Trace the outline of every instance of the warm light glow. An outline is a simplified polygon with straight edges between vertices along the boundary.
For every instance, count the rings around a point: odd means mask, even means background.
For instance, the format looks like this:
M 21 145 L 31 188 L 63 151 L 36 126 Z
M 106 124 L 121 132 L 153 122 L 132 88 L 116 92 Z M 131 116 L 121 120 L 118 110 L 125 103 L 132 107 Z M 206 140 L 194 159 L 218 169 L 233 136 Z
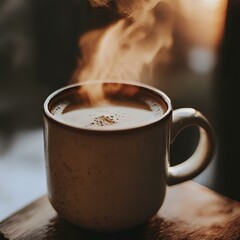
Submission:
M 179 0 L 181 8 L 181 13 L 184 17 L 187 24 L 187 26 L 190 31 L 190 38 L 194 45 L 199 45 L 211 48 L 215 50 L 221 39 L 222 33 L 224 27 L 226 10 L 227 0 L 196 0 L 192 1 L 186 0 Z
M 218 8 L 220 4 L 221 5 L 223 1 L 224 0 L 202 0 L 202 4 L 206 6 L 208 8 Z

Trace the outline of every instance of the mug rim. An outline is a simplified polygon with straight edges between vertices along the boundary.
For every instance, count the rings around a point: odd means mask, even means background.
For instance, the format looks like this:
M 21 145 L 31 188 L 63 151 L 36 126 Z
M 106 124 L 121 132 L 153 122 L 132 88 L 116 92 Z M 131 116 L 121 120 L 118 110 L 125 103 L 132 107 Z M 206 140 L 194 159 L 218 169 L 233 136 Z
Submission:
M 136 81 L 105 81 L 97 80 L 89 81 L 91 80 L 83 82 L 71 84 L 60 88 L 51 93 L 45 100 L 43 106 L 44 116 L 48 119 L 61 126 L 76 131 L 80 131 L 96 133 L 106 133 L 121 132 L 135 130 L 144 128 L 157 124 L 167 118 L 167 116 L 173 111 L 172 106 L 170 98 L 162 91 L 157 88 L 154 87 L 147 84 L 135 82 Z M 52 115 L 49 109 L 49 104 L 52 99 L 58 95 L 69 89 L 80 87 L 84 85 L 97 84 L 104 84 L 102 83 L 106 83 L 113 84 L 115 83 L 136 86 L 145 89 L 149 90 L 149 91 L 158 96 L 160 96 L 165 103 L 167 107 L 167 109 L 162 116 L 154 120 L 141 124 L 131 127 L 122 128 L 110 129 L 85 128 L 72 125 L 62 121 L 60 121 L 55 117 Z

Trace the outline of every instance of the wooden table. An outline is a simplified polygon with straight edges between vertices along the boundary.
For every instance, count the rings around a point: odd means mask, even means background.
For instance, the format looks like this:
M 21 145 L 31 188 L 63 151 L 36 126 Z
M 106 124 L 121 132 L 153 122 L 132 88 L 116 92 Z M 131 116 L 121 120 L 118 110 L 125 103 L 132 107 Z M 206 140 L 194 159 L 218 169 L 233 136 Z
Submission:
M 121 232 L 108 234 L 96 233 L 79 228 L 71 224 L 60 218 L 50 205 L 47 196 L 44 196 L 0 223 L 0 240 L 8 239 L 29 240 L 76 240 L 99 240 L 103 239 L 130 240 L 147 240 L 168 239 L 173 240 L 178 239 L 195 239 L 193 240 L 204 239 L 235 240 L 240 239 L 240 203 L 224 197 L 196 183 L 190 181 L 183 184 L 176 185 L 168 188 L 166 198 L 163 205 L 157 215 L 146 223 L 133 229 Z

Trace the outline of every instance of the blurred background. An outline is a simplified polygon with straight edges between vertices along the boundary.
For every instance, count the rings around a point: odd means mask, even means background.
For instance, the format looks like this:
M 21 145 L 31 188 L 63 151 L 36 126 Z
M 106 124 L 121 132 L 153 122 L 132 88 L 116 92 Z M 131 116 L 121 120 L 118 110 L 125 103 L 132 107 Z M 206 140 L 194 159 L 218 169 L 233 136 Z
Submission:
M 146 5 L 146 1 L 104 0 L 47 0 L 36 1 L 22 0 L 0 0 L 0 221 L 47 192 L 44 165 L 42 106 L 45 99 L 51 92 L 72 82 L 86 78 L 97 68 L 92 64 L 98 58 L 98 51 L 118 53 L 109 58 L 115 62 L 114 69 L 122 60 L 127 65 L 136 66 L 134 73 L 142 71 L 136 80 L 150 84 L 165 91 L 171 97 L 174 108 L 185 107 L 193 107 L 199 110 L 210 120 L 216 133 L 217 147 L 214 159 L 207 169 L 193 180 L 229 197 L 240 200 L 239 176 L 240 164 L 238 149 L 238 136 L 240 132 L 238 108 L 238 92 L 240 85 L 240 70 L 238 56 L 240 56 L 240 0 L 178 0 L 172 1 L 152 0 L 152 4 Z M 187 158 L 192 152 L 197 143 L 198 131 L 194 127 L 185 130 L 171 147 L 171 163 L 176 164 Z M 112 27 L 121 20 L 133 29 L 130 35 L 139 36 L 135 34 L 141 32 L 143 40 L 133 37 L 123 39 L 118 35 L 106 40 L 114 46 L 102 50 L 101 42 Z M 143 11 L 154 24 L 146 24 L 144 19 L 136 19 Z M 122 50 L 117 44 L 127 45 L 127 54 L 121 56 Z M 137 59 L 145 59 L 146 53 L 151 53 L 151 58 L 136 64 Z M 135 75 L 124 74 L 124 78 L 134 79 Z M 103 58 L 104 68 L 109 68 L 109 63 Z M 128 55 L 131 49 L 135 52 L 132 56 Z M 139 49 L 131 46 L 137 46 L 140 41 Z M 144 26 L 147 30 L 142 30 Z

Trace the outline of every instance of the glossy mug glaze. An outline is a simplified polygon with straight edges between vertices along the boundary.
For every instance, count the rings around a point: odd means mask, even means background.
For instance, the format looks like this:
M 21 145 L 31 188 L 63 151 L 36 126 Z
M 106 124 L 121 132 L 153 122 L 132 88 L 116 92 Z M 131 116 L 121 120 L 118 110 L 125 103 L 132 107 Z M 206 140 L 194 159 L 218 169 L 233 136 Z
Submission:
M 166 186 L 186 181 L 198 175 L 208 164 L 212 158 L 214 151 L 214 138 L 212 129 L 208 121 L 200 112 L 190 108 L 172 110 L 171 101 L 162 91 L 147 85 L 132 83 L 120 83 L 121 87 L 124 91 L 136 87 L 139 95 L 156 100 L 163 110 L 162 114 L 148 121 L 139 122 L 135 125 L 112 128 L 98 126 L 94 128 L 87 126 L 76 126 L 70 122 L 64 121 L 54 114 L 53 110 L 55 105 L 72 95 L 76 95 L 83 86 L 91 84 L 95 85 L 100 83 L 92 82 L 87 83 L 71 85 L 56 91 L 47 98 L 44 104 L 44 121 L 45 151 L 48 191 L 50 201 L 55 210 L 64 218 L 72 223 L 85 228 L 97 231 L 117 231 L 133 227 L 145 222 L 157 213 L 165 198 Z M 171 142 L 182 129 L 191 125 L 198 125 L 200 133 L 200 137 L 198 147 L 191 157 L 184 162 L 176 166 L 169 166 L 169 151 Z M 126 95 L 118 92 L 122 99 Z M 116 83 L 106 83 L 111 85 Z

